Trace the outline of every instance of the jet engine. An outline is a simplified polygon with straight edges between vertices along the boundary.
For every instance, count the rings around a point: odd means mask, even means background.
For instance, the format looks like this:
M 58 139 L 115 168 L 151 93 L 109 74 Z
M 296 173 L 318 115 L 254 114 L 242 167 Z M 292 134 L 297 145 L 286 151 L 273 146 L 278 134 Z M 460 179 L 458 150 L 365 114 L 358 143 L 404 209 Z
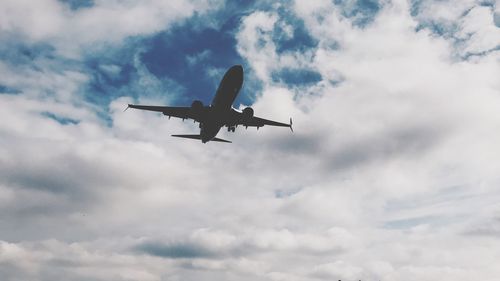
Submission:
M 203 103 L 201 101 L 197 100 L 196 100 L 192 102 L 191 107 L 191 112 L 195 115 L 200 115 L 202 113 L 203 109 Z
M 254 115 L 254 110 L 250 107 L 245 107 L 247 108 L 243 109 L 242 114 L 244 120 L 248 120 L 252 118 Z

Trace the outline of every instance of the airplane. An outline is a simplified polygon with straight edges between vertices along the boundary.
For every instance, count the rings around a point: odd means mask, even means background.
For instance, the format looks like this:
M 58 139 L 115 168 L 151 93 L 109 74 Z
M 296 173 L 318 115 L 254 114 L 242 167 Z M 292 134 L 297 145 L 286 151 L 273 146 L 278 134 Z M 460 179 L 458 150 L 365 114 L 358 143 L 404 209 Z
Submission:
M 196 135 L 195 134 L 181 135 L 178 134 L 170 136 L 176 137 L 201 140 L 203 144 L 210 141 L 231 143 L 231 141 L 221 139 L 216 137 L 221 128 L 225 126 L 229 132 L 235 132 L 236 127 L 241 125 L 247 128 L 252 127 L 259 128 L 266 125 L 270 126 L 289 127 L 293 133 L 291 117 L 288 124 L 265 119 L 254 116 L 254 111 L 251 107 L 247 107 L 240 111 L 236 110 L 232 105 L 242 87 L 243 81 L 243 67 L 240 65 L 234 65 L 226 72 L 221 81 L 214 97 L 210 105 L 205 105 L 199 100 L 193 101 L 190 107 L 154 106 L 129 104 L 125 110 L 129 108 L 159 112 L 169 117 L 175 117 L 183 119 L 192 119 L 196 122 L 199 122 L 200 134 Z

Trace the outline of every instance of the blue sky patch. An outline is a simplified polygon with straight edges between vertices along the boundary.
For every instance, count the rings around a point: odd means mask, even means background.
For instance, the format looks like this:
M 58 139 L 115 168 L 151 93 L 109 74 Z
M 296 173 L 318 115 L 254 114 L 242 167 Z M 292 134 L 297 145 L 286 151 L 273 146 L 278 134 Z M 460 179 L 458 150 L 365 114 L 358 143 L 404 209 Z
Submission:
M 304 52 L 310 49 L 316 48 L 318 44 L 318 40 L 314 39 L 309 33 L 305 26 L 303 21 L 285 9 L 281 8 L 278 11 L 281 21 L 275 27 L 273 35 L 273 40 L 276 45 L 276 50 L 278 54 L 291 51 L 296 52 Z
M 300 187 L 295 187 L 297 188 L 283 189 L 278 189 L 274 191 L 274 197 L 278 199 L 281 199 L 290 197 L 302 191 L 302 188 Z
M 120 96 L 129 96 L 135 99 L 144 96 L 168 97 L 169 105 L 178 106 L 190 105 L 193 99 L 201 100 L 205 104 L 210 104 L 217 87 L 226 70 L 231 66 L 237 64 L 243 65 L 245 73 L 245 79 L 243 88 L 235 102 L 237 108 L 239 103 L 250 104 L 262 87 L 260 82 L 241 56 L 237 52 L 235 34 L 241 22 L 241 17 L 248 15 L 241 9 L 236 13 L 231 13 L 226 10 L 218 13 L 225 17 L 217 18 L 218 22 L 209 26 L 203 25 L 207 21 L 206 17 L 196 15 L 179 25 L 173 27 L 167 31 L 158 33 L 152 36 L 130 38 L 125 41 L 122 48 L 109 50 L 99 54 L 89 54 L 84 63 L 85 71 L 91 78 L 89 82 L 85 87 L 85 96 L 88 101 L 97 104 L 108 105 L 110 101 Z M 142 80 L 144 75 L 152 75 L 154 82 L 154 88 L 149 84 L 145 85 Z
M 490 49 L 478 52 L 469 52 L 465 53 L 462 57 L 462 59 L 467 60 L 472 57 L 479 56 L 479 57 L 487 55 L 493 52 L 495 52 L 500 51 L 500 45 L 499 45 L 495 47 Z
M 458 26 L 457 23 L 449 22 L 440 22 L 431 20 L 429 21 L 420 21 L 415 30 L 417 32 L 423 29 L 427 29 L 437 36 L 451 37 L 454 32 L 458 30 Z M 413 17 L 417 17 L 421 11 L 422 7 L 421 8 L 422 0 L 413 0 L 411 2 L 410 13 Z
M 436 221 L 437 219 L 436 217 L 426 216 L 422 216 L 420 217 L 415 217 L 403 219 L 395 220 L 388 221 L 384 223 L 384 228 L 393 229 L 406 229 L 425 224 L 429 224 Z
M 98 104 L 108 104 L 113 99 L 123 95 L 122 90 L 126 90 L 131 82 L 136 71 L 131 62 L 132 58 L 131 56 L 122 61 L 117 60 L 112 57 L 107 60 L 92 58 L 86 62 L 86 70 L 92 78 L 85 88 L 85 95 L 89 101 Z M 139 93 L 130 92 L 126 95 L 133 96 L 139 94 Z
M 79 9 L 92 7 L 94 4 L 94 0 L 58 0 L 61 2 L 68 5 L 69 6 L 71 10 L 77 10 Z
M 342 13 L 345 17 L 350 18 L 354 18 L 353 24 L 357 26 L 364 27 L 371 23 L 374 19 L 382 7 L 378 0 L 357 0 L 355 5 L 352 5 L 352 1 L 340 0 L 334 0 L 334 3 L 342 8 Z
M 137 101 L 138 97 L 160 100 L 173 100 L 173 105 L 178 105 L 173 97 L 184 88 L 183 87 L 167 78 L 161 79 L 154 77 L 147 71 L 142 63 L 138 58 L 147 45 L 148 38 L 135 37 L 127 39 L 122 45 L 122 48 L 109 49 L 102 53 L 93 54 L 88 54 L 83 64 L 83 70 L 90 78 L 88 82 L 82 88 L 82 93 L 87 101 L 101 106 L 105 109 L 113 99 L 124 96 L 130 97 Z
M 480 6 L 484 6 L 494 8 L 495 6 L 495 0 L 485 0 L 481 1 L 478 3 Z
M 411 16 L 415 17 L 416 16 L 420 13 L 422 0 L 411 0 L 410 3 L 410 12 Z
M 47 43 L 37 43 L 29 44 L 20 40 L 22 39 L 15 35 L 9 35 L 0 37 L 2 44 L 0 44 L 0 60 L 13 66 L 28 65 L 33 67 L 35 60 L 43 58 L 51 60 L 55 59 L 55 54 L 54 56 L 55 48 Z
M 282 70 L 274 73 L 273 72 L 272 77 L 273 81 L 277 83 L 283 83 L 292 86 L 309 86 L 322 80 L 321 74 L 317 72 L 312 70 L 302 69 L 296 69 L 286 68 Z
M 416 33 L 417 32 L 423 29 L 427 29 L 431 31 L 434 35 L 441 36 L 447 38 L 451 37 L 454 32 L 458 31 L 459 26 L 455 23 L 448 22 L 448 23 L 445 22 L 441 23 L 433 21 L 429 21 L 431 22 L 427 22 L 419 23 L 415 29 Z
M 0 84 L 0 94 L 17 94 L 21 93 L 21 91 L 11 87 L 4 85 Z
M 231 65 L 242 64 L 245 71 L 245 81 L 252 77 L 251 70 L 246 65 L 244 59 L 240 57 L 236 50 L 235 30 L 240 25 L 239 17 L 231 17 L 217 29 L 212 27 L 199 27 L 196 18 L 181 26 L 177 26 L 168 32 L 161 33 L 149 39 L 146 44 L 150 48 L 140 56 L 142 62 L 150 72 L 160 79 L 166 78 L 171 79 L 185 87 L 183 97 L 179 102 L 187 105 L 194 99 L 199 99 L 205 104 L 209 104 L 224 73 Z M 250 103 L 253 95 L 249 95 L 245 84 L 235 103 Z
M 206 104 L 210 103 L 222 76 L 229 67 L 236 64 L 243 65 L 245 73 L 244 85 L 234 105 L 238 108 L 239 104 L 251 105 L 262 88 L 262 82 L 258 79 L 246 60 L 240 56 L 236 49 L 237 44 L 235 36 L 239 29 L 242 18 L 259 9 L 274 9 L 281 17 L 273 33 L 273 40 L 277 47 L 278 54 L 289 52 L 304 52 L 317 47 L 318 41 L 310 36 L 303 22 L 286 5 L 276 6 L 271 3 L 250 1 L 228 2 L 223 9 L 203 15 L 197 14 L 166 31 L 149 36 L 139 36 L 126 38 L 120 46 L 106 49 L 100 52 L 83 52 L 83 60 L 73 60 L 58 56 L 55 48 L 49 43 L 27 43 L 13 35 L 3 35 L 4 43 L 0 48 L 0 59 L 14 67 L 29 66 L 40 72 L 48 69 L 59 72 L 70 70 L 86 74 L 91 79 L 76 92 L 83 96 L 85 100 L 106 109 L 111 101 L 122 96 L 129 96 L 136 100 L 140 97 L 151 96 L 162 99 L 174 106 L 189 105 L 195 98 Z M 273 81 L 294 86 L 305 85 L 318 82 L 321 78 L 320 74 L 310 70 L 299 70 L 286 69 L 273 74 Z M 60 0 L 74 10 L 93 6 L 95 1 Z M 0 89 L 6 93 L 15 93 L 15 90 L 4 84 Z M 144 85 L 144 75 L 150 75 L 154 81 Z

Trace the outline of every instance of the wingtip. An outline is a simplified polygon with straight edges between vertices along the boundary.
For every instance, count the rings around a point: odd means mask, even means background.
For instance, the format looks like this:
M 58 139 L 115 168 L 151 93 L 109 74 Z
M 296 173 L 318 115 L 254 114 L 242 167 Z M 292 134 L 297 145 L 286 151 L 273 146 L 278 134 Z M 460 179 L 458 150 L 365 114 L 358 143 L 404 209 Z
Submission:
M 292 132 L 293 132 L 293 129 L 292 124 L 293 126 L 292 118 L 290 118 L 290 122 L 289 126 Z
M 127 111 L 127 110 L 130 106 L 132 104 L 128 104 L 126 108 L 125 108 L 123 112 Z

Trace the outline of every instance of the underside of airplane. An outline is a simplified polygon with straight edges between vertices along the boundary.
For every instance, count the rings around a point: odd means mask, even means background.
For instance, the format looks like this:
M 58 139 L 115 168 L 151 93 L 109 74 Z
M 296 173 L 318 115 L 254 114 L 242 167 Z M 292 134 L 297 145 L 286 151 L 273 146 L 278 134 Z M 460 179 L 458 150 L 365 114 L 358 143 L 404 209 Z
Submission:
M 231 141 L 218 138 L 216 136 L 222 127 L 227 127 L 228 131 L 235 132 L 236 127 L 241 126 L 259 128 L 265 126 L 271 126 L 288 127 L 293 131 L 291 118 L 288 124 L 265 119 L 254 116 L 254 111 L 251 107 L 247 107 L 240 111 L 233 108 L 232 105 L 238 94 L 243 84 L 243 69 L 241 65 L 235 65 L 226 72 L 220 83 L 213 100 L 210 105 L 204 105 L 201 101 L 197 100 L 193 101 L 190 107 L 153 106 L 129 104 L 127 108 L 131 108 L 159 112 L 169 117 L 175 117 L 183 119 L 191 119 L 199 123 L 200 134 L 178 135 L 171 135 L 177 137 L 200 140 L 204 143 L 211 141 L 231 143 Z

